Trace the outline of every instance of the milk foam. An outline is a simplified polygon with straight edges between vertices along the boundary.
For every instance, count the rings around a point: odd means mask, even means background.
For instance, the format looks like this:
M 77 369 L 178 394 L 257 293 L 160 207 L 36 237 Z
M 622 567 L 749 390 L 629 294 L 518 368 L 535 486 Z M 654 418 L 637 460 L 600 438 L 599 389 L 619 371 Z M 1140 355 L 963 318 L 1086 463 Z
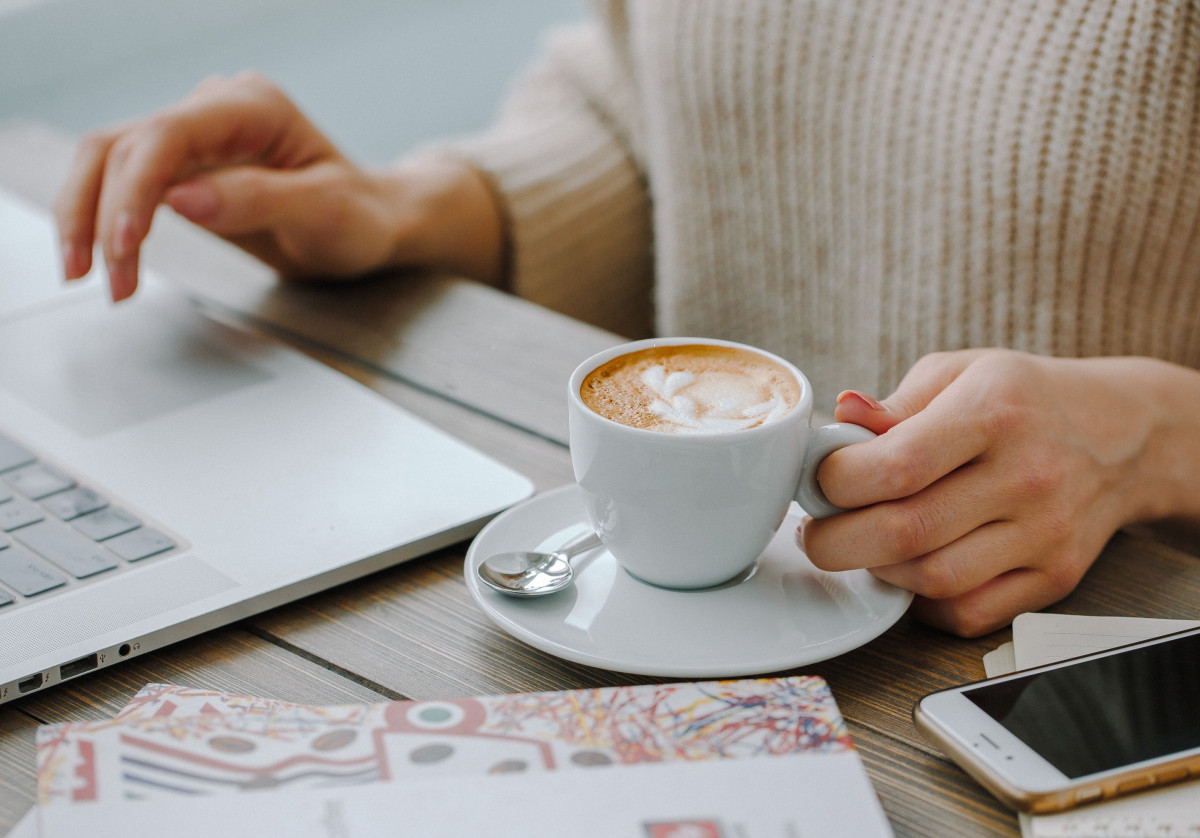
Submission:
M 640 375 L 641 380 L 658 398 L 650 402 L 648 410 L 674 433 L 710 433 L 748 429 L 771 421 L 785 414 L 790 407 L 779 392 L 771 393 L 768 401 L 761 401 L 762 388 L 745 376 L 720 372 L 710 372 L 699 375 L 685 371 L 668 373 L 663 366 L 656 365 L 648 368 Z
M 789 412 L 799 400 L 800 386 L 792 372 L 770 359 L 745 349 L 703 345 L 688 345 L 672 347 L 656 347 L 625 355 L 604 364 L 584 379 L 580 394 L 585 404 L 604 417 L 634 427 L 675 434 L 699 434 L 746 430 L 774 421 Z

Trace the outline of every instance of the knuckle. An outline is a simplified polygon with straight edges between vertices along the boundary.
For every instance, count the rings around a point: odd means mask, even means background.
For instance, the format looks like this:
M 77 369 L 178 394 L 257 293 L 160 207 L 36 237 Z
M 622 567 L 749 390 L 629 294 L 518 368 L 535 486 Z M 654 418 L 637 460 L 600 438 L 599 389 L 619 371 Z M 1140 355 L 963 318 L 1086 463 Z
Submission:
M 981 636 L 999 628 L 1000 622 L 995 614 L 970 605 L 964 604 L 948 610 L 944 613 L 943 628 L 949 632 L 962 638 L 973 638 Z
M 255 70 L 245 70 L 236 75 L 231 81 L 231 87 L 249 96 L 273 102 L 289 101 L 286 96 L 278 85 L 260 72 Z
M 133 154 L 139 142 L 138 129 L 133 129 L 122 134 L 114 139 L 108 151 L 107 158 L 109 167 L 122 167 Z
M 205 78 L 194 87 L 192 93 L 193 97 L 206 97 L 218 94 L 230 88 L 231 80 L 227 77 L 220 74 L 214 74 Z
M 936 371 L 956 364 L 956 353 L 952 351 L 943 350 L 929 353 L 923 356 L 913 365 L 913 369 L 923 372 Z
M 948 599 L 964 592 L 962 576 L 954 562 L 948 561 L 936 554 L 918 559 L 912 576 L 914 592 L 929 599 L 936 600 Z
M 1041 501 L 1056 496 L 1060 491 L 1067 476 L 1067 470 L 1063 461 L 1051 452 L 1043 450 L 1031 453 L 1026 456 L 1019 471 L 1015 476 L 1017 483 L 1017 490 L 1026 502 Z M 1052 507 L 1047 510 L 1050 521 L 1059 527 L 1071 518 L 1065 512 Z
M 879 521 L 879 538 L 888 551 L 906 559 L 926 553 L 933 526 L 929 516 L 921 505 L 905 504 L 889 508 Z
M 884 435 L 877 465 L 877 478 L 880 482 L 880 487 L 886 496 L 893 499 L 907 497 L 924 488 L 926 482 L 923 461 L 910 450 L 899 451 Z
M 1072 592 L 1082 577 L 1082 573 L 1078 570 L 1081 557 L 1069 551 L 1059 556 L 1059 561 L 1053 562 L 1047 567 L 1042 569 L 1043 583 L 1043 590 L 1048 604 L 1061 600 Z
M 114 141 L 115 135 L 111 129 L 99 129 L 87 132 L 79 141 L 79 156 L 103 156 Z

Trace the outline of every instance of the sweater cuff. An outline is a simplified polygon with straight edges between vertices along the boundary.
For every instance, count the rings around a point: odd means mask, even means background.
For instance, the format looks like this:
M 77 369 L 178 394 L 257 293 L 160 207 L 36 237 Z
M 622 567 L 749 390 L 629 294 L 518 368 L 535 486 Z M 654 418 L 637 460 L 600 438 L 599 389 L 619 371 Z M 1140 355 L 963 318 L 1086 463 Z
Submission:
M 454 142 L 443 148 L 476 166 L 492 185 L 504 213 L 509 244 L 508 285 L 512 291 L 542 305 L 632 338 L 651 333 L 652 231 L 649 195 L 630 149 L 632 129 L 616 118 L 621 105 L 633 103 L 605 46 L 590 30 L 560 32 L 549 45 L 547 62 L 525 76 L 510 97 L 498 121 L 483 135 Z

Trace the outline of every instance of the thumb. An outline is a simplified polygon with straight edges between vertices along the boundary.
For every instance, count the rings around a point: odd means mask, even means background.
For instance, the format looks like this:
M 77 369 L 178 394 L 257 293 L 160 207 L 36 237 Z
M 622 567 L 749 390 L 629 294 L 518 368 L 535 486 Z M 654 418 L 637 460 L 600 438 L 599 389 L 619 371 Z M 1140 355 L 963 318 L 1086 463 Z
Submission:
M 892 394 L 881 401 L 857 390 L 843 391 L 837 398 L 836 421 L 854 423 L 880 434 L 925 409 L 933 399 L 950 385 L 980 354 L 976 350 L 938 353 L 925 356 L 912 367 Z
M 246 235 L 286 224 L 306 202 L 300 198 L 308 189 L 308 179 L 302 170 L 271 169 L 258 166 L 239 166 L 203 174 L 175 184 L 166 193 L 164 199 L 169 206 L 185 218 L 219 235 L 226 236 Z

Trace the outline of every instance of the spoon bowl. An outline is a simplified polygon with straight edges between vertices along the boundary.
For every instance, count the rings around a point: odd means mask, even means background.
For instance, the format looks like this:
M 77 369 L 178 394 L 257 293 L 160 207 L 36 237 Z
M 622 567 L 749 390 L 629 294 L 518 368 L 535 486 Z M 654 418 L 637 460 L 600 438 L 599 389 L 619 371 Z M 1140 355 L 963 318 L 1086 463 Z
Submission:
M 492 589 L 507 595 L 527 597 L 542 596 L 563 590 L 572 583 L 574 574 L 570 560 L 577 555 L 600 545 L 600 539 L 593 531 L 569 543 L 556 552 L 519 551 L 502 553 L 489 557 L 478 566 L 478 574 L 481 580 Z

